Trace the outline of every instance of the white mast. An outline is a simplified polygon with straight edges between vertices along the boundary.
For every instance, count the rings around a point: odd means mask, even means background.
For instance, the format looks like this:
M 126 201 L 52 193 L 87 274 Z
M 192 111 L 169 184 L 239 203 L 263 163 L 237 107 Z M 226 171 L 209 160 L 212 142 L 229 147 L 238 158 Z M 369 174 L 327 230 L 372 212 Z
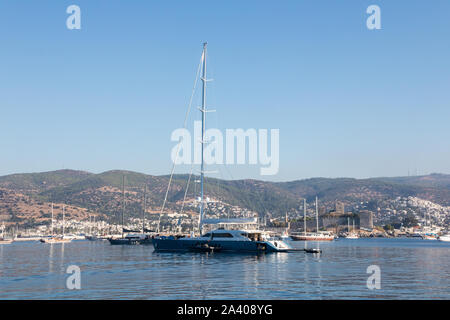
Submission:
M 318 217 L 318 200 L 317 195 L 315 200 L 316 210 L 316 230 L 317 234 L 319 232 Z
M 199 227 L 199 231 L 202 235 L 202 228 L 204 209 L 204 149 L 205 139 L 206 117 L 206 111 L 207 113 L 206 104 L 206 82 L 208 81 L 206 77 L 206 63 L 207 45 L 207 41 L 203 45 L 203 52 L 202 56 L 203 60 L 202 75 L 201 79 L 202 81 L 202 105 L 200 110 L 202 114 L 202 124 L 201 147 L 201 189 L 200 206 Z
M 146 198 L 147 188 L 147 184 L 145 184 L 144 191 L 143 208 L 142 225 L 142 232 L 144 235 L 145 231 L 145 222 L 146 206 Z
M 65 227 L 65 218 L 64 220 L 65 216 L 65 205 L 63 205 L 63 219 L 62 234 L 62 235 L 64 239 Z
M 304 233 L 306 237 L 306 199 L 304 199 Z
M 51 223 L 51 234 L 53 238 L 54 235 L 54 226 L 53 222 L 54 218 L 53 206 L 53 202 L 51 205 L 51 216 L 52 214 Z

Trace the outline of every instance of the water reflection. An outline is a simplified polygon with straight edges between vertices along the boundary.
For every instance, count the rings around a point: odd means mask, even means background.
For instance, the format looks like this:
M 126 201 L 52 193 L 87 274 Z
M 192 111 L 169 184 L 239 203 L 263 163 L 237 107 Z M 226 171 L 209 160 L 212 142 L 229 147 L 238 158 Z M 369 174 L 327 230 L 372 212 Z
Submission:
M 323 253 L 319 255 L 301 251 L 289 253 L 260 254 L 192 253 L 154 253 L 152 246 L 112 246 L 105 242 L 76 241 L 66 244 L 15 243 L 5 248 L 0 247 L 1 298 L 65 298 L 100 299 L 105 298 L 152 299 L 334 299 L 401 298 L 405 299 L 438 297 L 450 299 L 450 259 L 448 252 L 450 245 L 436 242 L 432 244 L 419 241 L 391 239 L 361 239 L 351 241 L 341 240 L 329 243 L 293 242 L 293 246 L 302 249 L 306 245 L 311 248 L 319 247 Z M 65 268 L 70 264 L 80 265 L 83 273 L 83 290 L 65 290 Z M 382 273 L 382 290 L 368 290 L 366 286 L 368 265 L 379 265 Z

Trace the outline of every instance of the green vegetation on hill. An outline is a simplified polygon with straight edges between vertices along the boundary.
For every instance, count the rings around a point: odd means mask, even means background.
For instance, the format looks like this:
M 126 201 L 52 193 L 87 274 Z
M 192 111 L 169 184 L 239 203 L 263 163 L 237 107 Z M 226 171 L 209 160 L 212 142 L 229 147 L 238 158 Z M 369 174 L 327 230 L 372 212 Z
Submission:
M 283 215 L 287 212 L 300 209 L 304 197 L 311 205 L 316 195 L 319 197 L 320 205 L 332 209 L 336 200 L 345 202 L 347 208 L 364 201 L 372 209 L 376 209 L 378 202 L 400 196 L 415 196 L 444 205 L 450 205 L 450 175 L 433 174 L 428 176 L 412 177 L 360 179 L 342 178 L 335 179 L 317 178 L 285 182 L 269 182 L 254 180 L 226 180 L 207 178 L 205 187 L 207 196 L 260 213 L 270 212 L 276 215 Z M 23 174 L 17 174 L 0 177 L 0 187 L 29 195 L 41 201 L 49 201 L 69 204 L 113 216 L 120 212 L 122 199 L 122 176 L 125 176 L 126 200 L 127 212 L 133 216 L 141 213 L 144 184 L 148 188 L 147 201 L 149 207 L 156 211 L 162 204 L 170 176 L 153 176 L 130 171 L 113 170 L 97 174 L 71 170 L 61 170 L 51 172 Z M 174 210 L 184 196 L 188 175 L 174 175 L 167 207 Z M 198 197 L 199 193 L 199 185 L 195 182 L 200 177 L 192 176 L 188 192 L 188 198 Z

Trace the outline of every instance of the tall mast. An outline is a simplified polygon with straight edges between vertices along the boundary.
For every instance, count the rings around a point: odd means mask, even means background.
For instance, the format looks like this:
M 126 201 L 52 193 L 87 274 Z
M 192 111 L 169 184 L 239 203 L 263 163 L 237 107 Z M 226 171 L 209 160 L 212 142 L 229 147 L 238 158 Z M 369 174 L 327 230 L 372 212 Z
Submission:
M 206 74 L 206 61 L 207 45 L 206 41 L 203 45 L 203 57 L 202 78 L 201 76 L 202 84 L 202 105 L 200 110 L 202 114 L 202 124 L 201 147 L 201 189 L 200 206 L 199 229 L 201 235 L 202 233 L 202 226 L 204 210 L 204 148 L 205 138 L 206 116 L 206 81 L 207 83 Z
M 304 199 L 304 206 L 303 204 L 304 210 L 304 233 L 306 237 L 306 199 Z
M 145 221 L 146 205 L 146 198 L 147 186 L 145 183 L 144 192 L 143 208 L 142 225 L 142 233 L 146 232 L 145 231 Z
M 51 205 L 51 212 L 52 216 L 51 223 L 51 234 L 53 238 L 54 235 L 54 226 L 53 222 L 54 218 L 53 207 L 53 202 Z
M 125 180 L 125 175 L 123 175 L 122 184 L 122 193 L 123 197 L 122 206 L 122 215 L 121 219 L 122 231 L 122 239 L 124 236 L 123 228 L 124 226 L 124 220 L 125 202 L 125 186 L 124 188 Z
M 317 195 L 315 200 L 316 218 L 316 230 L 317 234 L 319 232 L 318 217 L 318 200 Z
M 65 216 L 65 205 L 63 205 L 63 219 L 62 234 L 62 235 L 64 239 L 65 227 L 65 218 L 64 220 Z

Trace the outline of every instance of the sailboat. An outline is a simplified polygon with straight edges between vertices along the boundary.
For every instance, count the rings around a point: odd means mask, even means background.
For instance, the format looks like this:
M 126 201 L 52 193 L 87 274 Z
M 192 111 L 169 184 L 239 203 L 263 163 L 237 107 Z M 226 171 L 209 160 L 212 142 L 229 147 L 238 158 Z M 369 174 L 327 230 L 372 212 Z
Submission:
M 353 220 L 353 228 L 351 233 L 350 230 L 349 217 L 348 219 L 348 228 L 349 232 L 345 238 L 348 239 L 359 239 L 359 238 L 358 234 L 353 230 L 355 230 L 354 219 Z
M 125 176 L 123 176 L 122 187 L 123 198 L 122 209 L 122 238 L 107 238 L 111 245 L 129 245 L 148 244 L 152 244 L 150 236 L 144 233 L 145 230 L 144 225 L 144 219 L 143 224 L 142 233 L 129 233 L 125 235 L 124 232 L 125 231 L 124 226 L 125 199 Z M 146 186 L 145 186 L 143 210 L 143 218 L 145 217 L 146 195 Z
M 319 232 L 318 213 L 318 200 L 317 195 L 315 201 L 316 223 L 316 232 L 309 232 L 309 234 L 306 230 L 306 201 L 304 198 L 304 233 L 301 235 L 291 235 L 292 238 L 297 241 L 332 241 L 335 239 L 334 235 L 329 232 Z
M 201 186 L 199 206 L 199 217 L 198 228 L 200 235 L 191 237 L 177 236 L 156 236 L 152 240 L 155 251 L 189 251 L 212 252 L 216 251 L 225 252 L 278 252 L 287 251 L 292 248 L 279 237 L 273 237 L 264 231 L 256 230 L 238 230 L 219 228 L 204 234 L 203 229 L 204 225 L 209 224 L 216 224 L 224 226 L 234 223 L 243 224 L 247 223 L 242 219 L 237 218 L 231 219 L 216 219 L 210 220 L 204 219 L 205 206 L 204 185 L 204 155 L 205 133 L 206 113 L 208 112 L 206 104 L 206 90 L 207 76 L 206 70 L 207 46 L 204 42 L 202 54 L 202 75 L 200 79 L 202 80 L 202 104 L 200 110 L 202 117 L 201 155 L 200 186 Z M 160 230 L 160 222 L 158 225 L 158 233 Z M 168 187 L 166 195 L 170 187 L 170 180 Z M 163 204 L 160 215 L 164 208 L 164 202 Z
M 51 243 L 49 244 L 58 243 L 66 243 L 71 242 L 72 239 L 65 237 L 65 225 L 64 221 L 65 213 L 65 207 L 63 204 L 63 220 L 62 235 L 59 235 L 55 236 L 54 233 L 54 229 L 53 222 L 54 218 L 53 207 L 53 202 L 51 205 L 51 212 L 52 216 L 51 225 L 51 236 L 47 238 L 42 238 L 39 240 L 43 243 Z
M 285 230 L 281 233 L 281 236 L 280 236 L 283 241 L 288 241 L 292 240 L 291 236 L 289 234 L 290 227 L 290 223 L 288 219 L 288 215 L 286 212 L 286 219 L 285 217 L 286 226 Z
M 98 229 L 97 232 L 94 234 L 92 231 L 92 225 L 93 223 L 95 227 L 95 216 L 90 215 L 89 218 L 90 225 L 89 228 L 89 234 L 85 236 L 85 239 L 90 241 L 94 241 L 103 240 L 103 239 L 99 237 L 98 233 Z
M 422 239 L 427 240 L 438 240 L 438 237 L 436 232 L 434 232 L 433 227 L 432 220 L 430 216 L 429 217 L 429 225 L 428 227 L 427 215 L 425 212 L 425 223 L 427 225 L 423 228 Z
M 13 241 L 13 239 L 5 239 L 4 234 L 4 232 L 5 226 L 3 222 L 1 229 L 0 245 L 1 244 L 11 244 Z

